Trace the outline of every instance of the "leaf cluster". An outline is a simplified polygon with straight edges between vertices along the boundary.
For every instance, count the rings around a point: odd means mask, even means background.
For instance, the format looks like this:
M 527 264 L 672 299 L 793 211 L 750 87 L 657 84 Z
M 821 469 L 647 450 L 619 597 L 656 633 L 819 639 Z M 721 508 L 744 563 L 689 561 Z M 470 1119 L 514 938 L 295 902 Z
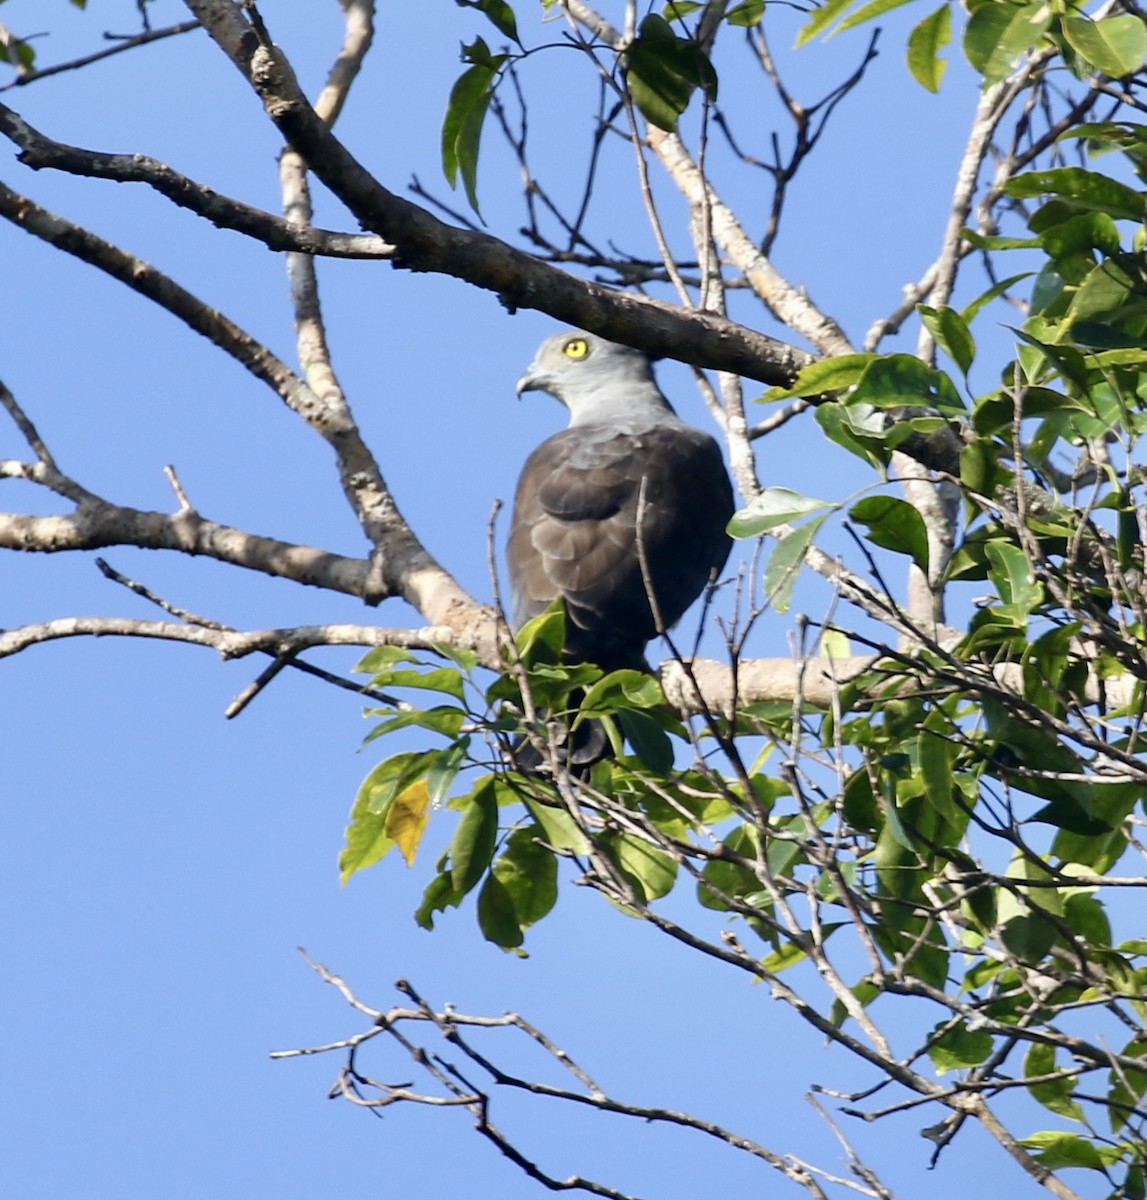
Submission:
M 1147 677 L 1142 450 L 1147 402 L 1147 273 L 1143 267 L 1145 191 L 1093 165 L 1114 153 L 1144 183 L 1147 134 L 1133 122 L 1098 121 L 1069 130 L 1089 165 L 1032 169 L 1007 181 L 1005 194 L 1028 225 L 1023 238 L 965 232 L 966 249 L 992 260 L 992 285 L 964 306 L 920 305 L 919 319 L 950 365 L 941 368 L 910 354 L 851 354 L 817 362 L 763 401 L 811 401 L 823 436 L 882 473 L 898 451 L 932 445 L 946 481 L 962 498 L 961 541 L 949 559 L 938 559 L 920 511 L 879 484 L 846 502 L 767 487 L 732 521 L 735 537 L 771 539 L 763 589 L 775 610 L 789 608 L 795 581 L 827 522 L 846 517 L 887 563 L 916 568 L 945 592 L 971 581 L 989 588 L 955 637 L 919 628 L 913 649 L 866 640 L 883 658 L 841 688 L 832 712 L 794 701 L 741 704 L 735 720 L 708 719 L 689 729 L 667 710 L 652 678 L 562 663 L 560 612 L 524 629 L 506 674 L 482 690 L 466 666 L 409 668 L 394 651 L 366 660 L 378 686 L 427 688 L 447 694 L 449 704 L 386 714 L 375 735 L 414 725 L 441 735 L 447 746 L 380 763 L 356 801 L 343 873 L 367 867 L 395 844 L 410 862 L 436 808 L 459 814 L 416 918 L 425 926 L 476 890 L 478 925 L 492 943 L 520 952 L 525 930 L 551 912 L 568 871 L 628 912 L 654 920 L 659 902 L 688 880 L 699 919 L 746 927 L 758 942 L 742 961 L 763 980 L 831 971 L 824 946 L 848 939 L 863 959 L 823 1010 L 838 1035 L 898 997 L 924 998 L 942 1011 L 918 1050 L 938 1074 L 955 1073 L 982 1094 L 1021 1085 L 1034 1102 L 1074 1128 L 1032 1134 L 1024 1144 L 1049 1171 L 1071 1166 L 1120 1177 L 1121 1195 L 1141 1195 L 1147 1111 L 1147 942 L 1119 933 L 1122 906 L 1111 880 L 1140 849 L 1134 833 L 1147 791 L 1142 718 Z M 989 85 L 1021 55 L 1051 44 L 1073 70 L 1125 73 L 1139 38 L 1123 16 L 1095 20 L 1056 10 L 987 2 L 972 9 L 964 49 Z M 696 91 L 717 88 L 682 23 L 697 7 L 681 4 L 643 22 L 620 77 L 648 122 L 671 130 Z M 989 305 L 1023 286 L 1031 296 L 996 384 L 974 395 L 971 380 L 984 372 L 976 325 Z M 909 39 L 909 66 L 925 86 L 940 85 L 936 51 L 950 36 L 947 5 L 920 22 Z M 803 37 L 866 21 L 892 5 L 829 3 L 816 10 Z M 562 753 L 591 722 L 601 722 L 613 754 L 581 771 Z M 1112 1018 L 1113 1050 L 1068 1034 L 1069 1016 L 1084 1010 Z M 749 26 L 762 14 L 744 4 L 725 15 Z M 482 92 L 503 64 L 484 58 Z M 517 752 L 528 744 L 543 762 L 527 768 Z M 994 270 L 1009 255 L 1025 256 L 1021 270 Z

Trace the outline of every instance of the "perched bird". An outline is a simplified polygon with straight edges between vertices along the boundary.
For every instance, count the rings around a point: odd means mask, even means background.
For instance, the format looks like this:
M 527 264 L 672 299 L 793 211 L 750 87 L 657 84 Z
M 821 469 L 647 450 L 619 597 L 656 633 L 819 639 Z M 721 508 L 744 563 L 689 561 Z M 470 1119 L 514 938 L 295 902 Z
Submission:
M 569 662 L 592 662 L 607 671 L 623 668 L 647 669 L 645 647 L 659 632 L 650 590 L 662 628 L 672 628 L 726 561 L 731 543 L 725 527 L 733 512 L 732 488 L 717 444 L 711 436 L 681 421 L 656 384 L 648 355 L 588 333 L 570 330 L 547 338 L 516 386 L 519 394 L 536 389 L 553 395 L 569 409 L 569 428 L 545 440 L 526 460 L 517 486 L 507 553 L 515 625 L 541 613 L 559 596 L 565 599 L 567 614 L 565 657 Z

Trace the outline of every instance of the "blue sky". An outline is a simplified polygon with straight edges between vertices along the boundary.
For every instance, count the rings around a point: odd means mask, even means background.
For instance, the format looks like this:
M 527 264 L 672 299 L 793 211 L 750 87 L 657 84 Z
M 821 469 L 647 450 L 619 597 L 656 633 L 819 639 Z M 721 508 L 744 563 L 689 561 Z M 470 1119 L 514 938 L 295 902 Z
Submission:
M 139 642 L 67 640 L 36 648 L 0 664 L 4 799 L 0 809 L 0 933 L 3 945 L 0 1192 L 7 1196 L 120 1200 L 305 1196 L 336 1187 L 381 1196 L 537 1196 L 538 1189 L 470 1132 L 466 1115 L 400 1107 L 380 1120 L 324 1097 L 340 1063 L 332 1056 L 273 1063 L 268 1051 L 331 1041 L 365 1025 L 297 956 L 300 944 L 378 1008 L 398 1001 L 392 981 L 406 976 L 432 1001 L 472 1012 L 521 1011 L 622 1099 L 691 1109 L 783 1151 L 835 1166 L 836 1143 L 801 1098 L 812 1080 L 847 1088 L 867 1079 L 743 978 L 673 946 L 566 881 L 557 913 L 528 935 L 529 959 L 512 959 L 481 940 L 469 905 L 426 934 L 410 919 L 447 828 L 434 832 L 414 871 L 392 860 L 340 888 L 335 861 L 353 792 L 374 760 L 357 749 L 366 728 L 354 697 L 286 673 L 233 723 L 222 712 L 262 664 L 221 662 L 202 649 Z M 7 225 L 0 227 L 0 376 L 24 405 L 65 469 L 106 497 L 143 509 L 173 507 L 162 467 L 170 462 L 203 514 L 244 528 L 353 555 L 364 549 L 323 445 L 268 392 L 200 338 L 125 289 Z M 337 371 L 402 509 L 432 551 L 476 596 L 487 597 L 485 528 L 494 499 L 508 499 L 525 453 L 560 424 L 560 410 L 543 396 L 517 401 L 512 384 L 554 322 L 536 312 L 509 316 L 491 295 L 377 263 L 322 263 L 319 273 Z M 913 85 L 901 60 L 906 17 L 884 33 L 882 54 L 799 177 L 776 262 L 860 339 L 935 254 L 975 85 L 958 71 L 938 98 Z M 2 95 L 49 137 L 89 148 L 151 154 L 216 189 L 277 211 L 276 136 L 244 82 L 205 37 L 193 34 Z M 145 188 L 28 171 L 1 147 L 4 181 L 157 265 L 293 361 L 291 321 L 280 259 L 173 207 Z M 338 132 L 387 185 L 401 192 L 413 177 L 443 198 L 437 133 L 462 42 L 489 28 L 447 0 L 380 5 L 377 45 Z M 644 1196 L 677 1198 L 756 1189 L 794 1196 L 764 1167 L 683 1136 L 509 1099 L 492 1116 L 553 1174 L 584 1173 Z M 352 601 L 174 556 L 115 548 L 108 560 L 181 606 L 242 628 L 343 620 L 418 623 L 396 600 L 372 615 Z M 940 1171 L 924 1176 L 929 1148 L 912 1116 L 853 1134 L 893 1185 L 941 1200 L 981 1193 L 1007 1171 L 1009 1196 L 1035 1195 L 984 1137 L 968 1129 Z M 154 614 L 99 575 L 89 556 L 6 556 L 0 567 L 0 628 L 69 614 Z M 0 14 L 16 31 L 51 30 L 35 47 L 43 65 L 96 49 L 102 32 L 134 29 L 133 3 L 8 0 Z M 841 500 L 866 477 L 798 421 L 759 448 L 767 481 Z M 313 95 L 341 38 L 337 5 L 265 2 L 261 12 Z M 592 126 L 572 75 L 567 100 L 536 109 L 530 128 L 546 178 L 576 179 Z M 783 57 L 802 99 L 815 100 L 861 58 L 863 31 Z M 521 220 L 513 163 L 491 133 L 482 158 L 480 189 L 491 231 L 512 237 Z M 777 114 L 748 96 L 755 81 L 744 57 L 721 78 L 725 104 L 746 93 L 744 138 L 762 152 Z M 620 243 L 649 250 L 622 159 L 616 187 L 600 200 Z M 705 414 L 682 369 L 665 364 L 660 377 L 681 411 L 700 423 Z M 33 489 L 6 481 L 4 508 L 61 511 Z M 525 76 L 541 97 L 548 72 L 578 65 L 561 52 L 530 61 Z M 769 616 L 755 653 L 787 654 L 788 618 Z M 752 177 L 729 184 L 734 207 L 761 205 L 768 189 Z M 527 43 L 557 38 L 525 2 L 518 6 Z M 317 223 L 354 228 L 318 188 Z M 411 1078 L 408 1064 L 389 1056 L 374 1064 L 380 1078 Z M 151 17 L 157 26 L 185 18 L 180 4 L 159 0 Z M 0 458 L 24 453 L 15 430 L 0 423 Z M 322 664 L 348 670 L 358 655 L 331 651 Z M 798 19 L 777 9 L 781 49 Z M 738 315 L 774 331 L 741 300 Z

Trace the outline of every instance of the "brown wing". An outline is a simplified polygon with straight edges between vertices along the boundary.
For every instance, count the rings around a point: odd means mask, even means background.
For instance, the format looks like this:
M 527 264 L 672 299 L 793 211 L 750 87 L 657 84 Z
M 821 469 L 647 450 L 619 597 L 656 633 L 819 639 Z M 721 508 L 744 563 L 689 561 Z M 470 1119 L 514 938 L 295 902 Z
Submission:
M 543 611 L 559 595 L 565 598 L 568 612 L 567 653 L 573 661 L 592 661 L 608 668 L 643 665 L 644 647 L 656 632 L 638 551 L 637 523 L 641 511 L 641 542 L 662 620 L 671 627 L 701 592 L 712 570 L 723 567 L 731 544 L 724 530 L 733 509 L 731 488 L 716 444 L 708 435 L 674 420 L 635 435 L 608 425 L 578 425 L 547 440 L 527 459 L 517 488 L 508 551 L 515 620 L 519 623 Z

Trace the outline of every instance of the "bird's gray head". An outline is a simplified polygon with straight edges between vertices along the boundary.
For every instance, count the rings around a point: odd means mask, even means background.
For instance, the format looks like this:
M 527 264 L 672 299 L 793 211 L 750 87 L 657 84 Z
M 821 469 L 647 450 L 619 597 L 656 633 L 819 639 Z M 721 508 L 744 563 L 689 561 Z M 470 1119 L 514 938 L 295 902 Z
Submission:
M 517 382 L 518 395 L 533 390 L 545 391 L 560 400 L 570 412 L 571 423 L 600 419 L 619 407 L 630 413 L 637 409 L 653 409 L 659 412 L 673 412 L 654 381 L 649 357 L 643 352 L 612 342 L 588 332 L 570 330 L 553 335 L 542 343 L 533 361 Z

